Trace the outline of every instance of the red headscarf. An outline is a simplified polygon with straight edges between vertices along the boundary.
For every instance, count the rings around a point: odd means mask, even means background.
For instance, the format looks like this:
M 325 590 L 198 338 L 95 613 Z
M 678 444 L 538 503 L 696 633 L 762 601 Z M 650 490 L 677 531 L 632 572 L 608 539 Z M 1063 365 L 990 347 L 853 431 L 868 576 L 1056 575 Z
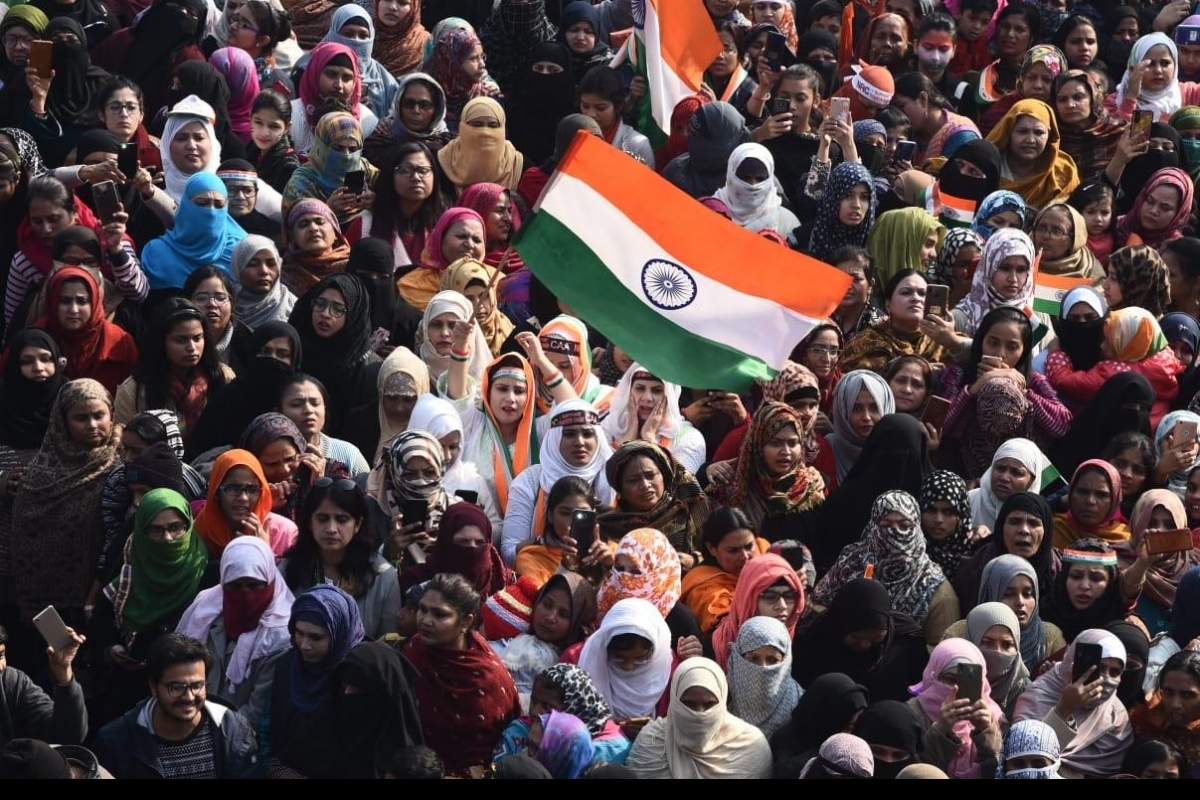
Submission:
M 470 185 L 458 199 L 457 206 L 474 210 L 485 220 L 485 236 L 487 218 L 502 195 L 509 199 L 512 224 L 509 241 L 500 246 L 488 250 L 483 263 L 500 269 L 500 264 L 509 248 L 509 244 L 521 228 L 521 220 L 519 210 L 513 199 L 516 193 L 499 184 L 487 182 Z M 513 249 L 504 265 L 503 274 L 509 274 L 524 266 L 523 262 Z
M 95 278 L 88 270 L 78 267 L 64 267 L 48 277 L 44 315 L 32 326 L 48 332 L 58 344 L 67 362 L 65 373 L 68 379 L 91 378 L 102 384 L 110 393 L 115 394 L 117 386 L 130 375 L 138 356 L 136 345 L 128 332 L 105 320 L 103 296 Z M 68 330 L 61 325 L 58 316 L 58 306 L 65 282 L 72 281 L 84 282 L 91 300 L 91 318 L 78 330 Z
M 426 563 L 403 571 L 400 587 L 404 590 L 433 577 L 436 573 L 452 573 L 462 575 L 484 599 L 516 581 L 512 571 L 504 565 L 497 550 L 492 543 L 492 526 L 485 512 L 477 504 L 466 502 L 459 502 L 448 506 L 441 519 L 437 536 Z M 468 525 L 475 525 L 482 532 L 487 543 L 481 548 L 454 545 L 453 535 Z
M 299 95 L 306 118 L 310 125 L 314 125 L 318 121 L 315 117 L 317 109 L 322 105 L 318 87 L 319 78 L 323 70 L 333 58 L 339 55 L 347 56 L 350 60 L 354 74 L 354 84 L 351 91 L 351 98 L 360 98 L 362 94 L 362 86 L 360 68 L 357 57 L 353 51 L 344 45 L 332 42 L 321 42 L 311 51 L 309 60 L 300 82 Z M 356 119 L 361 119 L 361 102 L 354 102 L 351 112 Z
M 715 660 L 725 669 L 729 655 L 730 645 L 736 641 L 739 630 L 745 621 L 758 615 L 758 600 L 763 591 L 781 581 L 785 581 L 797 594 L 796 605 L 785 624 L 790 637 L 794 635 L 796 625 L 805 607 L 803 584 L 799 577 L 785 559 L 773 553 L 766 553 L 750 560 L 739 575 L 730 611 L 713 632 L 712 644 Z
M 27 213 L 20 221 L 17 231 L 17 245 L 22 255 L 43 275 L 49 275 L 54 265 L 52 254 L 44 239 L 34 231 Z M 76 219 L 75 225 L 87 227 L 95 231 L 101 243 L 105 240 L 100 222 L 89 207 L 78 198 L 74 199 Z M 79 377 L 92 377 L 87 374 Z

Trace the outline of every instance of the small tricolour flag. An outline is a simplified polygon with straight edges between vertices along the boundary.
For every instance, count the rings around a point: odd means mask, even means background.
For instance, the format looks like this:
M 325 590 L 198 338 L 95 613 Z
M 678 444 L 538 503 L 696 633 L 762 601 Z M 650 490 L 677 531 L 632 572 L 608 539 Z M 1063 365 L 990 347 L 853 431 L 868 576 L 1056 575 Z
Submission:
M 770 379 L 781 369 L 795 345 L 836 308 L 850 285 L 849 275 L 746 230 L 706 208 L 643 165 L 607 145 L 603 140 L 583 132 L 575 140 L 539 199 L 533 219 L 524 226 L 514 247 L 531 271 L 579 316 L 659 377 L 688 387 L 746 391 L 755 379 Z
M 698 0 L 632 0 L 635 29 L 610 64 L 615 67 L 629 61 L 636 75 L 646 79 L 648 92 L 635 104 L 633 111 L 635 129 L 647 136 L 655 150 L 663 145 L 670 134 L 670 119 L 677 102 L 700 90 L 704 73 L 721 51 L 721 43 L 703 3 Z
M 1093 286 L 1092 281 L 1086 278 L 1081 278 L 1049 275 L 1039 271 L 1036 277 L 1033 301 L 1033 310 L 1055 317 L 1059 317 L 1063 299 L 1067 293 L 1076 288 L 1083 286 Z

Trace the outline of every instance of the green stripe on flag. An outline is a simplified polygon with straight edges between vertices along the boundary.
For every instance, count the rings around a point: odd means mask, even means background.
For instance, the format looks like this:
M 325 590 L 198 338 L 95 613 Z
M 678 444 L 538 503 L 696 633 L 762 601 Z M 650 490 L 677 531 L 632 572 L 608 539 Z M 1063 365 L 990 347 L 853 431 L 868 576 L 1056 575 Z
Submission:
M 1033 299 L 1032 305 L 1035 312 L 1042 313 L 1055 317 L 1059 316 L 1061 308 L 1061 299 L 1046 298 L 1035 295 Z
M 776 374 L 768 365 L 737 350 L 689 332 L 644 303 L 612 273 L 585 243 L 560 221 L 545 211 L 540 211 L 521 231 L 515 245 L 517 252 L 533 274 L 549 287 L 575 314 L 601 332 L 655 374 L 670 382 L 693 388 L 744 392 L 749 390 L 755 380 L 768 380 Z
M 657 150 L 665 145 L 669 137 L 669 133 L 661 130 L 653 116 L 651 95 L 649 88 L 646 93 L 636 101 L 631 113 L 634 129 L 647 136 L 653 149 Z M 643 38 L 643 31 L 636 29 L 633 34 L 636 51 L 636 59 L 634 65 L 635 76 L 647 77 L 648 58 Z
M 1048 487 L 1052 486 L 1055 482 L 1063 480 L 1060 472 L 1053 464 L 1047 463 L 1040 476 L 1039 493 L 1044 492 Z

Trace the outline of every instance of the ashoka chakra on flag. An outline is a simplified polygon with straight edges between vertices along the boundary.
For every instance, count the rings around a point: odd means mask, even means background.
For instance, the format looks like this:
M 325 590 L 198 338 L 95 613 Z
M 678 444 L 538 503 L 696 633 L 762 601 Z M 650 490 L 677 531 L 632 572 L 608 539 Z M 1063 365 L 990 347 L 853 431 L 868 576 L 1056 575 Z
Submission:
M 665 310 L 675 310 L 685 307 L 694 301 L 697 293 L 696 280 L 681 266 L 672 262 L 660 259 L 652 259 L 645 264 L 642 270 L 641 282 L 643 292 L 652 305 Z

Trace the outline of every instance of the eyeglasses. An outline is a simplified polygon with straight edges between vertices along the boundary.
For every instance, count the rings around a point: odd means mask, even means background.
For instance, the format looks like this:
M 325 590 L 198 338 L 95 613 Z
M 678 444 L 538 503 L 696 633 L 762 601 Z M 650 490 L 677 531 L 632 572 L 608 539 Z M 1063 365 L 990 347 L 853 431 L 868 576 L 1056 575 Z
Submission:
M 620 669 L 623 671 L 631 671 L 636 668 L 646 666 L 651 663 L 653 656 L 649 655 L 642 658 L 619 658 L 611 656 L 608 657 L 608 664 L 613 668 Z
M 1069 235 L 1067 231 L 1060 227 L 1054 226 L 1040 225 L 1035 227 L 1035 234 L 1039 234 L 1047 237 L 1060 239 L 1065 238 Z
M 257 190 L 257 186 L 253 184 L 233 184 L 227 186 L 227 193 L 231 196 L 253 196 Z
M 159 541 L 177 539 L 188 531 L 189 527 L 186 522 L 174 522 L 165 526 L 159 525 L 147 525 L 144 529 L 144 531 L 150 539 Z
M 312 301 L 312 307 L 315 312 L 320 313 L 328 312 L 333 318 L 338 319 L 343 318 L 347 312 L 347 307 L 341 303 L 331 302 L 324 298 L 318 298 Z
M 410 110 L 414 110 L 428 111 L 434 109 L 435 105 L 433 101 L 425 100 L 420 100 L 413 98 L 405 98 L 401 104 L 402 108 Z
M 412 177 L 414 176 L 422 178 L 426 177 L 432 173 L 432 168 L 428 167 L 402 165 L 395 168 L 395 174 L 405 177 Z
M 220 492 L 231 498 L 235 498 L 244 495 L 250 498 L 255 498 L 260 496 L 262 490 L 260 485 L 254 484 L 224 484 L 218 487 Z
M 114 101 L 106 104 L 105 109 L 108 113 L 116 115 L 127 115 L 131 116 L 140 112 L 140 105 L 132 102 L 123 103 Z
M 329 477 L 321 477 L 312 485 L 317 489 L 325 489 L 335 485 L 339 490 L 350 491 L 358 489 L 358 485 L 354 481 L 347 479 L 336 479 Z
M 186 692 L 198 696 L 206 693 L 206 682 L 202 681 L 190 682 L 192 683 L 178 682 L 171 682 L 164 684 L 169 694 L 173 697 L 182 697 Z
M 772 590 L 768 589 L 760 593 L 759 600 L 773 605 L 781 600 L 788 604 L 793 604 L 797 602 L 798 596 L 797 592 L 789 590 Z
M 6 34 L 3 38 L 3 43 L 5 47 L 12 48 L 19 48 L 30 49 L 35 37 L 29 37 L 10 34 Z
M 213 293 L 201 292 L 193 295 L 192 299 L 195 304 L 199 306 L 205 305 L 212 303 L 218 306 L 228 305 L 231 299 L 229 294 L 221 293 Z
M 838 359 L 840 356 L 841 349 L 837 347 L 833 347 L 824 345 L 811 345 L 806 351 L 817 357 L 827 357 L 831 359 Z
M 66 266 L 84 267 L 94 269 L 99 268 L 99 261 L 94 258 L 81 258 L 73 256 L 64 256 L 60 262 Z

